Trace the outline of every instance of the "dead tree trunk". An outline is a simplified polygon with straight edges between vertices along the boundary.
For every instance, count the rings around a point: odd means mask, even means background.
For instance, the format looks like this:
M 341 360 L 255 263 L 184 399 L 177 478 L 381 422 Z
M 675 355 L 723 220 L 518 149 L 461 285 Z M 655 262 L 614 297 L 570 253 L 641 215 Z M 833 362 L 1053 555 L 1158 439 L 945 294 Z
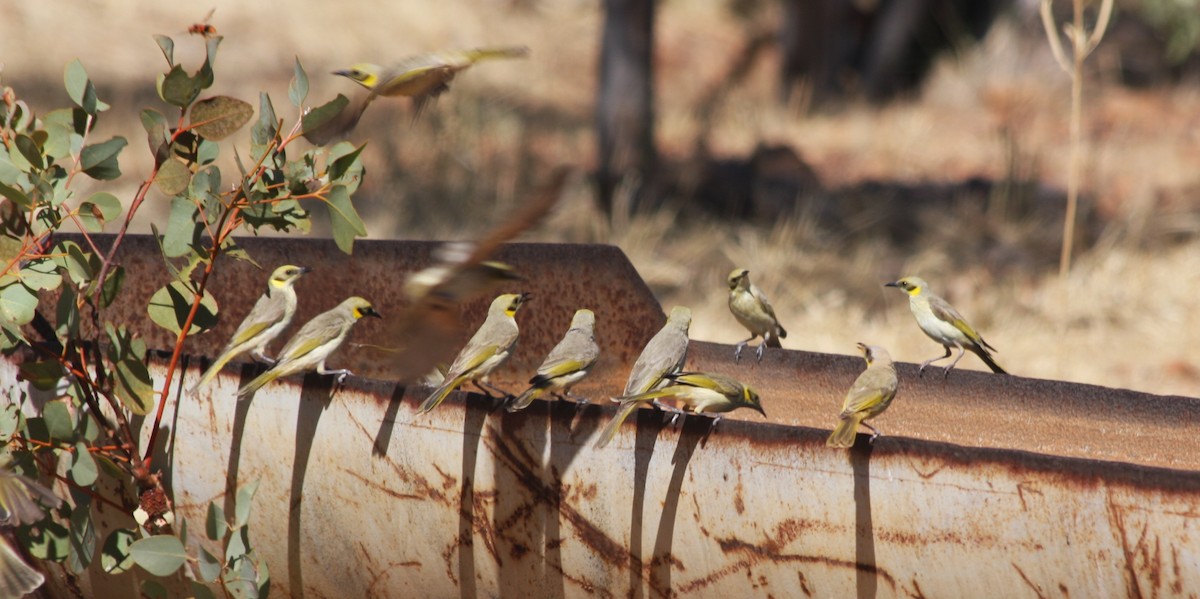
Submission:
M 653 128 L 653 44 L 654 0 L 604 0 L 605 17 L 600 55 L 598 96 L 596 110 L 596 121 L 598 145 L 598 162 L 596 175 L 597 197 L 601 208 L 607 213 L 611 212 L 614 193 L 623 176 L 636 172 L 644 181 L 653 174 L 655 155 Z

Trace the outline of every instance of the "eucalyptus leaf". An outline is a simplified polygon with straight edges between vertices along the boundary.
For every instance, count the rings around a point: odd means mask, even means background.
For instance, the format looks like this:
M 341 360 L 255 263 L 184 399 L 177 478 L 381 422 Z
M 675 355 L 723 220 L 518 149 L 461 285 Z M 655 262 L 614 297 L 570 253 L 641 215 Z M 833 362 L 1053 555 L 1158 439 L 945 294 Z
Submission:
M 245 485 L 238 489 L 235 502 L 235 527 L 245 527 L 249 521 L 250 512 L 253 498 L 257 491 L 260 481 L 256 480 Z
M 122 137 L 118 136 L 101 143 L 84 146 L 81 152 L 80 162 L 84 173 L 97 180 L 111 180 L 120 177 L 121 173 L 117 158 L 122 149 L 127 145 L 127 141 Z
M 333 238 L 340 249 L 347 254 L 352 254 L 354 238 L 367 235 L 365 225 L 354 208 L 348 191 L 344 186 L 335 185 L 327 197 L 327 204 L 330 210 L 330 216 Z
M 199 134 L 211 140 L 220 140 L 224 139 L 248 123 L 253 116 L 253 107 L 247 102 L 228 96 L 216 96 L 202 100 L 192 106 L 190 114 L 192 126 Z
M 76 59 L 67 65 L 64 74 L 64 83 L 69 96 L 73 102 L 87 113 L 92 115 L 110 109 L 109 105 L 99 100 L 93 83 L 89 78 L 81 62 Z
M 124 282 L 126 273 L 124 267 L 117 265 L 112 268 L 106 276 L 101 291 L 100 299 L 103 307 L 109 307 L 115 300 L 118 296 Z
M 186 197 L 177 196 L 171 199 L 171 208 L 167 224 L 167 229 L 162 241 L 163 250 L 166 257 L 175 258 L 190 254 L 200 247 L 204 229 L 202 223 L 198 222 L 198 210 L 194 202 Z
M 154 180 L 160 191 L 169 196 L 175 196 L 187 189 L 192 177 L 191 171 L 181 161 L 171 159 L 163 162 Z
M 13 281 L 0 288 L 0 320 L 14 326 L 21 326 L 32 321 L 38 302 L 37 294 L 19 281 Z
M 167 103 L 184 109 L 191 104 L 199 94 L 202 88 L 195 79 L 188 75 L 180 65 L 173 65 L 169 72 L 164 75 L 160 75 L 157 82 L 157 87 L 160 98 Z
M 142 580 L 140 585 L 141 587 L 141 596 L 150 599 L 170 599 L 170 594 L 164 585 L 158 581 L 152 580 Z
M 93 560 L 96 542 L 96 536 L 90 506 L 85 504 L 74 506 L 71 514 L 69 535 L 70 545 L 70 555 L 68 561 L 68 566 L 72 572 L 78 574 L 86 570 Z M 91 483 L 80 483 L 78 477 L 74 475 L 75 468 L 72 468 L 72 475 L 75 481 L 84 486 L 90 486 Z
M 151 297 L 147 309 L 148 314 L 153 322 L 173 333 L 177 333 L 181 331 L 189 313 L 195 296 L 193 291 L 181 281 L 175 281 L 160 289 Z M 187 333 L 191 335 L 211 329 L 217 322 L 218 305 L 215 298 L 205 289 L 200 306 Z
M 45 360 L 41 361 L 28 361 L 21 364 L 19 368 L 20 378 L 32 384 L 35 388 L 46 391 L 55 389 L 65 373 L 61 364 L 55 360 Z M 46 405 L 61 405 L 60 401 Z M 71 435 L 69 430 L 66 435 Z
M 150 573 L 156 576 L 167 576 L 178 570 L 188 557 L 182 544 L 178 538 L 172 535 L 157 535 L 140 539 L 132 543 L 129 547 L 129 552 L 135 563 Z
M 349 100 L 343 94 L 338 94 L 333 100 L 321 106 L 308 111 L 302 116 L 302 129 L 305 134 L 316 131 L 321 127 L 340 115 L 344 109 L 348 106 Z
M 207 512 L 205 526 L 206 535 L 210 540 L 219 541 L 224 538 L 229 529 L 223 509 L 214 502 L 210 502 Z
M 32 137 L 22 134 L 18 134 L 14 140 L 14 144 L 17 150 L 24 159 L 33 167 L 40 170 L 45 168 L 45 163 L 41 148 Z
M 213 555 L 206 549 L 202 547 L 199 553 L 199 557 L 197 561 L 198 570 L 200 580 L 204 582 L 212 582 L 216 580 L 220 577 L 224 564 L 220 559 Z
M 91 453 L 85 443 L 81 442 L 76 444 L 76 450 L 74 455 L 70 472 L 72 480 L 77 484 L 81 486 L 91 486 L 96 480 L 98 476 L 98 470 L 97 465 Z
M 136 538 L 135 532 L 127 529 L 116 529 L 109 534 L 102 546 L 101 553 L 101 567 L 108 574 L 118 574 L 128 571 L 134 563 L 129 551 L 130 547 Z
M 309 83 L 307 75 L 297 55 L 295 58 L 294 75 L 288 87 L 289 99 L 294 106 L 302 108 L 309 91 Z
M 153 38 L 161 50 L 168 63 L 169 66 L 176 66 L 173 59 L 174 43 L 172 38 L 159 34 L 154 34 Z

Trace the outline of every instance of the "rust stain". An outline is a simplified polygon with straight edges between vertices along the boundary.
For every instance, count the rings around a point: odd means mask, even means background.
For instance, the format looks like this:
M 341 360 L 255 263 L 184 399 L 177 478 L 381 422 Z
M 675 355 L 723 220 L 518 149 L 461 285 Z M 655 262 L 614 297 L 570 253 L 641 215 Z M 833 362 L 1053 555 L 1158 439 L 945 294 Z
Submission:
M 1039 585 L 1033 582 L 1015 562 L 1011 562 L 1012 567 L 1014 568 L 1020 577 L 1025 583 L 1035 594 L 1038 599 L 1047 599 L 1047 596 Z

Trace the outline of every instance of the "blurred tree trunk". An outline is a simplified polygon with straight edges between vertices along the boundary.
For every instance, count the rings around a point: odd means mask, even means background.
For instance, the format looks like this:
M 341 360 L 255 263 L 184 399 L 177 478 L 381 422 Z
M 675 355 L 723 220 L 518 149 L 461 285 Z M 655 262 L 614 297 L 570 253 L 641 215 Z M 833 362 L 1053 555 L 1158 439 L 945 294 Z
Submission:
M 846 71 L 853 63 L 858 34 L 853 0 L 782 0 L 783 17 L 779 31 L 779 44 L 782 55 L 780 77 L 780 100 L 787 103 L 802 83 L 809 84 L 813 105 L 819 105 L 824 101 L 842 96 L 844 92 L 843 81 Z
M 605 18 L 600 56 L 598 97 L 596 111 L 598 147 L 598 164 L 596 176 L 598 200 L 602 209 L 611 214 L 614 193 L 623 176 L 632 173 L 640 175 L 644 181 L 652 176 L 655 162 L 653 98 L 653 46 L 654 0 L 604 0 Z

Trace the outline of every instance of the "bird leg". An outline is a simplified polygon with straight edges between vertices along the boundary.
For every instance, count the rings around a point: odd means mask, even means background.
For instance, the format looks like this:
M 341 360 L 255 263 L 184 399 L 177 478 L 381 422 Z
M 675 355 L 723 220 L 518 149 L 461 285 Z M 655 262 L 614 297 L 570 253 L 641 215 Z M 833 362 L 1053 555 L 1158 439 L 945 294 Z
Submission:
M 765 335 L 762 342 L 759 345 L 756 352 L 758 362 L 761 362 L 763 355 L 764 349 L 767 344 L 767 338 Z
M 868 442 L 873 445 L 877 437 L 881 435 L 880 431 L 867 422 L 863 421 L 859 423 L 871 430 L 873 434 L 870 437 Z
M 512 395 L 481 380 L 477 380 L 472 383 L 492 400 L 498 398 L 493 393 L 497 394 L 502 398 L 510 398 Z
M 330 370 L 326 370 L 324 362 L 318 364 L 316 371 L 322 375 L 337 375 L 336 384 L 341 385 L 347 377 L 353 374 L 350 370 L 346 369 Z
M 745 340 L 741 341 L 736 345 L 735 354 L 735 363 L 740 363 L 740 354 L 746 345 L 751 341 L 757 337 L 756 335 Z
M 672 414 L 671 418 L 668 423 L 668 426 L 674 426 L 680 415 L 684 415 L 685 411 L 679 408 L 665 404 L 656 400 L 654 400 L 650 403 L 659 409 Z
M 944 346 L 945 352 L 943 356 L 932 358 L 923 362 L 920 366 L 918 371 L 918 375 L 921 376 L 925 368 L 933 362 L 942 360 L 951 357 L 952 353 L 950 346 L 946 345 Z
M 590 400 L 588 398 L 571 394 L 568 390 L 564 390 L 563 395 L 565 398 L 575 402 L 577 410 L 580 410 L 590 404 Z
M 944 378 L 947 378 L 950 370 L 954 368 L 959 361 L 961 360 L 965 353 L 965 348 L 960 344 L 956 344 L 959 350 L 958 356 L 953 360 L 953 362 L 944 369 Z M 947 355 L 950 355 L 951 348 L 947 347 Z

